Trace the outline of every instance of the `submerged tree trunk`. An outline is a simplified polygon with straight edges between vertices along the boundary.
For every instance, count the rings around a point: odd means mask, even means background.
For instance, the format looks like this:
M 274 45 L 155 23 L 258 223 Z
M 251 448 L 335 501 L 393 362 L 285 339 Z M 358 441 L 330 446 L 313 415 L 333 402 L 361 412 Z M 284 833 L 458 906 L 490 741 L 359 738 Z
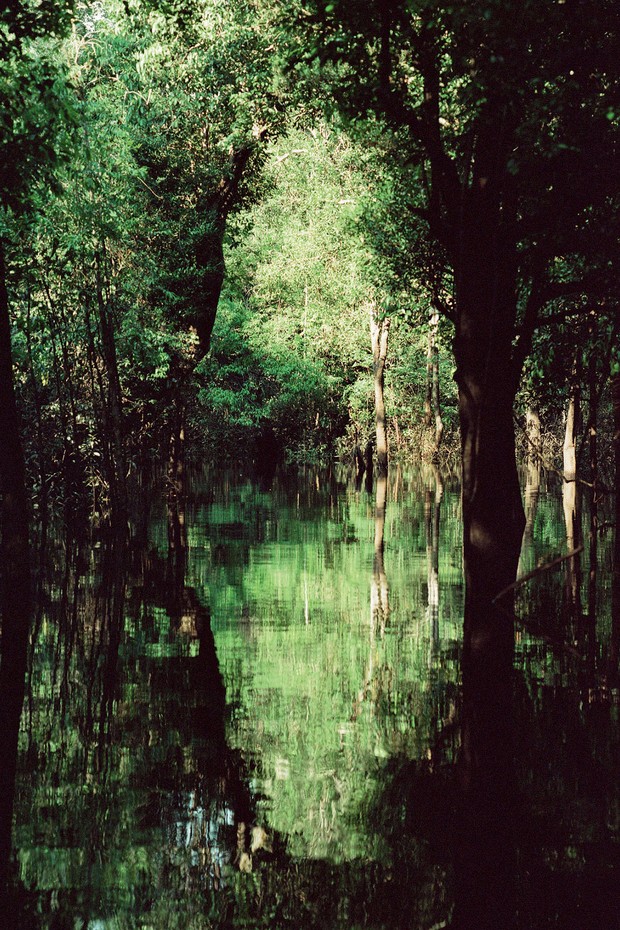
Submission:
M 387 353 L 390 320 L 386 318 L 380 318 L 376 306 L 372 305 L 370 312 L 370 328 L 373 357 L 374 390 L 375 402 L 376 450 L 378 476 L 386 475 L 388 470 L 388 452 L 386 430 L 384 388 L 384 376 Z
M 31 606 L 30 559 L 28 525 L 28 500 L 25 482 L 25 471 L 12 369 L 11 339 L 4 245 L 0 239 L 0 475 L 2 498 L 0 517 L 1 540 L 0 547 L 0 606 L 2 614 L 2 626 L 0 672 L 0 900 L 5 895 L 11 846 L 11 834 L 19 726 L 24 694 Z

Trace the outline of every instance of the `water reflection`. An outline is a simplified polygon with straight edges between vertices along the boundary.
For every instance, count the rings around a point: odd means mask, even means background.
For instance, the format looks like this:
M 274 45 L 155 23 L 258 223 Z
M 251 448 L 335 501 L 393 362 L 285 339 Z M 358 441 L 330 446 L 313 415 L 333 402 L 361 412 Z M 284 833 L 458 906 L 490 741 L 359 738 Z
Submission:
M 579 929 L 616 927 L 620 838 L 618 703 L 589 702 L 579 684 L 585 655 L 570 642 L 561 600 L 571 568 L 565 563 L 518 590 L 517 613 L 546 619 L 547 640 L 519 627 L 514 677 L 480 679 L 471 666 L 464 678 L 459 661 L 462 607 L 458 486 L 431 468 L 427 473 L 378 479 L 372 495 L 337 473 L 287 476 L 277 470 L 266 487 L 232 475 L 195 480 L 182 509 L 156 505 L 146 532 L 130 541 L 100 536 L 92 545 L 66 537 L 49 549 L 46 594 L 33 641 L 31 678 L 22 723 L 16 805 L 18 927 L 39 928 L 301 928 L 559 927 Z M 522 564 L 530 567 L 566 544 L 561 495 L 542 480 Z M 616 627 L 600 596 L 595 674 L 609 671 Z M 600 538 L 599 560 L 608 557 L 609 540 Z

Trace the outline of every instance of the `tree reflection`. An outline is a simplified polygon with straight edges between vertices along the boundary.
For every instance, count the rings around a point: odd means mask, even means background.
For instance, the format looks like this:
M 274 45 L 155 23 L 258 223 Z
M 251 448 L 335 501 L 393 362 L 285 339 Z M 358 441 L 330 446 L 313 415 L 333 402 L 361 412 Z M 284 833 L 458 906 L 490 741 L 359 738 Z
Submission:
M 439 541 L 441 510 L 441 504 L 444 488 L 440 473 L 436 466 L 433 466 L 433 485 L 427 488 L 425 494 L 425 519 L 427 562 L 427 577 L 428 599 L 427 616 L 430 628 L 432 648 L 436 651 L 439 641 Z

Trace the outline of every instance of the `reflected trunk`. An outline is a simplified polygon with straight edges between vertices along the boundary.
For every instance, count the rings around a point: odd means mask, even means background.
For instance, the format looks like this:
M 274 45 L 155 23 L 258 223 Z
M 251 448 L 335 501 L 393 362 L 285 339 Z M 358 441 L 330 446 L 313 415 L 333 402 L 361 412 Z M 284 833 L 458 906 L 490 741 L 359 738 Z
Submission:
M 374 529 L 374 551 L 370 595 L 369 656 L 364 675 L 363 684 L 353 702 L 352 721 L 356 720 L 361 712 L 363 703 L 369 698 L 374 701 L 383 689 L 380 678 L 381 672 L 376 666 L 376 651 L 377 639 L 383 638 L 389 616 L 389 592 L 384 563 L 384 542 L 388 484 L 386 475 L 382 475 L 377 478 Z
M 582 543 L 581 518 L 581 495 L 576 481 L 562 483 L 562 496 L 565 526 L 566 530 L 566 543 L 567 551 L 571 552 L 579 548 Z M 566 561 L 566 583 L 565 587 L 566 607 L 569 620 L 575 625 L 580 621 L 581 613 L 581 555 L 577 552 Z
M 426 544 L 427 550 L 427 586 L 428 590 L 427 615 L 430 630 L 432 647 L 434 651 L 439 643 L 439 541 L 441 501 L 443 494 L 443 483 L 438 470 L 433 468 L 434 478 L 433 487 L 426 490 L 425 503 Z M 434 502 L 432 496 L 434 490 Z
M 382 636 L 389 616 L 389 599 L 387 579 L 384 564 L 384 540 L 387 497 L 387 478 L 384 474 L 377 479 L 376 490 L 374 547 L 373 570 L 371 589 L 371 624 L 374 629 L 379 629 Z

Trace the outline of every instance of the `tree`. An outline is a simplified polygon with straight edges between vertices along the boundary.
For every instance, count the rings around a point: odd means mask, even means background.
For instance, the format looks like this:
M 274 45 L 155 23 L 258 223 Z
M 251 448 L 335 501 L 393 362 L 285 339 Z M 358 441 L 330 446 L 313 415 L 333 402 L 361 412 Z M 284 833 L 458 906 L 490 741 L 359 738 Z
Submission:
M 513 406 L 524 361 L 545 306 L 563 294 L 605 290 L 617 228 L 615 202 L 618 187 L 617 112 L 619 11 L 613 3 L 516 2 L 408 3 L 311 3 L 297 16 L 290 12 L 291 60 L 299 75 L 322 66 L 340 107 L 359 123 L 380 118 L 392 131 L 398 165 L 410 163 L 410 185 L 421 192 L 423 204 L 415 208 L 438 255 L 445 256 L 452 271 L 454 299 L 442 309 L 454 322 L 461 436 L 465 577 L 465 689 L 472 669 L 477 682 L 475 714 L 490 725 L 506 711 L 494 699 L 494 682 L 510 668 L 513 640 L 510 606 L 495 599 L 514 582 L 524 522 L 515 460 Z M 563 256 L 573 258 L 568 274 Z

